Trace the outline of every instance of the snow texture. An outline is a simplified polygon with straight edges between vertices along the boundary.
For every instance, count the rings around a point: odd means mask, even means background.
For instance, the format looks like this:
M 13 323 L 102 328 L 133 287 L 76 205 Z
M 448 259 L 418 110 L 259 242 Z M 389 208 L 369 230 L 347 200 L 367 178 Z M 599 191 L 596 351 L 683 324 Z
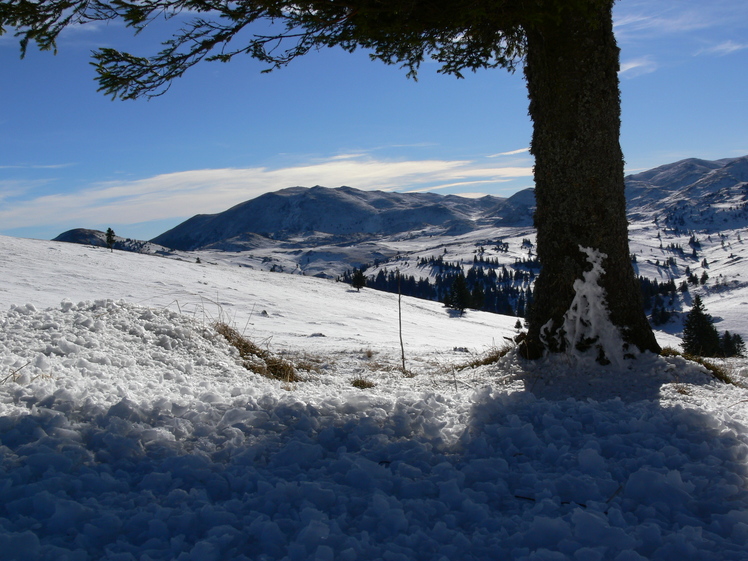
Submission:
M 397 318 L 392 295 L 350 291 L 338 283 L 60 244 L 0 237 L 2 274 L 0 332 L 0 560 L 320 560 L 437 560 L 598 561 L 745 560 L 748 549 L 748 390 L 716 382 L 700 367 L 677 357 L 643 356 L 624 372 L 590 363 L 580 367 L 558 358 L 526 363 L 512 351 L 495 364 L 460 371 L 452 366 L 473 357 L 444 343 L 449 332 L 455 344 L 480 352 L 511 329 L 514 319 L 475 313 L 460 320 L 429 304 L 404 299 L 405 317 L 417 327 L 406 332 L 406 354 L 416 376 L 406 377 L 394 369 L 399 359 L 398 336 L 383 327 Z M 292 359 L 304 358 L 318 366 L 292 385 L 264 378 L 245 370 L 237 353 L 211 328 L 212 321 L 188 306 L 211 291 L 236 326 Z M 351 378 L 364 375 L 377 385 L 364 391 L 351 387 Z M 731 362 L 736 377 L 745 372 L 745 361 Z M 463 343 L 463 324 L 473 338 Z

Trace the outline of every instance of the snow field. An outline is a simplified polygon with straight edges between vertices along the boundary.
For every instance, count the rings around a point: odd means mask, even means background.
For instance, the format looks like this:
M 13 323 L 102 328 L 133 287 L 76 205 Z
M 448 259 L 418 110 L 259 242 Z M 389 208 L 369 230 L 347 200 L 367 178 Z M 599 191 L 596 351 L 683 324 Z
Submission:
M 652 358 L 643 377 L 660 385 L 662 399 L 567 399 L 556 385 L 604 384 L 605 376 L 593 377 L 552 361 L 527 369 L 511 354 L 482 372 L 495 385 L 472 390 L 430 383 L 422 373 L 414 378 L 393 377 L 364 392 L 349 387 L 346 374 L 330 363 L 312 381 L 296 384 L 292 390 L 242 369 L 236 352 L 200 320 L 165 309 L 153 309 L 103 299 L 39 310 L 33 305 L 15 306 L 0 315 L 0 368 L 5 382 L 0 386 L 0 559 L 218 560 L 447 559 L 586 560 L 744 559 L 748 538 L 748 450 L 746 392 L 711 382 L 703 372 L 679 359 Z M 689 395 L 679 394 L 672 382 L 674 369 Z M 632 380 L 613 390 L 622 392 L 639 384 Z

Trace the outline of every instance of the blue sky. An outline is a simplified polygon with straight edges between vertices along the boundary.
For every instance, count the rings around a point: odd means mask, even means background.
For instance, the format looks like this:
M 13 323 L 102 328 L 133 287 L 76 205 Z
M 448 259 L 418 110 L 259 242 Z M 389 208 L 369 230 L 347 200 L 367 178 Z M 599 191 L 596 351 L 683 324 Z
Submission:
M 263 65 L 245 57 L 227 64 L 205 63 L 192 69 L 162 97 L 128 102 L 113 100 L 97 92 L 89 53 L 100 46 L 112 46 L 145 56 L 158 50 L 158 25 L 135 38 L 119 24 L 100 24 L 68 30 L 58 43 L 58 55 L 30 48 L 25 60 L 20 60 L 17 41 L 9 33 L 0 37 L 0 230 L 1 234 L 47 239 L 73 227 L 112 228 L 121 236 L 148 240 L 196 213 L 215 213 L 266 192 L 297 185 L 349 186 L 366 189 L 508 196 L 532 184 L 532 160 L 527 151 L 531 135 L 525 85 L 520 71 L 513 75 L 499 69 L 470 74 L 463 80 L 436 74 L 436 64 L 424 63 L 417 82 L 406 79 L 404 70 L 369 61 L 365 52 L 349 54 L 333 49 L 307 55 L 284 69 L 261 75 Z M 748 155 L 748 3 L 743 0 L 619 0 L 615 10 L 616 32 L 621 49 L 622 145 L 629 173 L 691 157 L 714 159 Z

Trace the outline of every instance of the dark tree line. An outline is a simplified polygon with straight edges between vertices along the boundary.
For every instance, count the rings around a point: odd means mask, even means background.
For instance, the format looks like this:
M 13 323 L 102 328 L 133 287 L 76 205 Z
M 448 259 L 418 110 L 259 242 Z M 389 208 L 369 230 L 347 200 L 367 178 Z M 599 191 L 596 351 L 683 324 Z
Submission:
M 651 321 L 656 326 L 666 323 L 671 317 L 673 313 L 673 308 L 676 298 L 676 286 L 675 281 L 671 279 L 664 282 L 660 282 L 639 276 L 639 284 L 642 296 L 643 307 L 645 311 L 651 313 Z
M 380 270 L 376 275 L 366 277 L 364 286 L 374 289 L 429 300 L 443 302 L 446 306 L 462 311 L 468 308 L 507 315 L 525 316 L 527 309 L 533 298 L 533 292 L 530 286 L 534 277 L 534 273 L 519 270 L 511 271 L 504 267 L 499 270 L 491 268 L 485 270 L 481 267 L 472 267 L 465 273 L 462 266 L 444 265 L 444 270 L 439 270 L 431 277 L 421 277 L 417 279 L 412 275 L 400 275 L 395 271 Z M 352 284 L 355 289 L 354 279 L 358 278 L 360 283 L 361 268 L 351 271 L 345 271 L 340 280 Z

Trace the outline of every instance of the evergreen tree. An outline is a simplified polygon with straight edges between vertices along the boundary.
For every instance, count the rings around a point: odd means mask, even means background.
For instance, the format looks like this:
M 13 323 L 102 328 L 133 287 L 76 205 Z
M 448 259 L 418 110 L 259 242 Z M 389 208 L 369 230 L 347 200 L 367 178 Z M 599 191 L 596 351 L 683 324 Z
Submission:
M 455 276 L 453 282 L 445 303 L 449 307 L 459 311 L 461 315 L 466 308 L 470 307 L 471 303 L 471 294 L 468 288 L 464 275 L 461 273 L 456 275 Z
M 195 14 L 194 19 L 183 19 L 174 35 L 163 42 L 163 49 L 149 59 L 103 47 L 94 53 L 100 91 L 125 100 L 161 95 L 173 81 L 202 60 L 228 62 L 236 55 L 247 54 L 277 69 L 317 48 L 339 46 L 350 52 L 360 47 L 368 50 L 371 58 L 403 66 L 413 78 L 426 57 L 440 64 L 440 72 L 461 77 L 467 70 L 502 67 L 512 71 L 522 65 L 528 91 L 530 116 L 534 125 L 531 149 L 534 159 L 537 240 L 535 254 L 542 265 L 528 317 L 529 327 L 524 353 L 539 358 L 545 350 L 564 352 L 563 319 L 575 295 L 574 284 L 588 268 L 587 256 L 580 248 L 592 248 L 606 255 L 602 280 L 612 323 L 619 327 L 626 344 L 652 351 L 660 350 L 642 307 L 629 252 L 620 132 L 619 50 L 613 30 L 613 0 L 489 0 L 438 2 L 431 0 L 362 0 L 332 1 L 238 0 L 234 2 L 214 2 L 207 0 L 96 0 L 71 0 L 67 2 L 37 1 L 0 2 L 0 35 L 8 28 L 20 39 L 22 55 L 32 40 L 42 49 L 54 49 L 57 37 L 66 27 L 101 21 L 121 22 L 139 32 L 157 17 Z
M 721 356 L 728 357 L 743 356 L 745 352 L 745 345 L 741 336 L 738 334 L 731 335 L 729 331 L 725 331 L 720 338 L 720 352 Z
M 710 357 L 720 355 L 720 338 L 718 332 L 714 326 L 712 317 L 706 311 L 705 307 L 702 302 L 700 296 L 695 295 L 693 305 L 691 310 L 687 315 L 684 323 L 683 334 L 683 347 L 686 354 Z
M 107 246 L 110 250 L 110 252 L 113 252 L 113 246 L 115 242 L 115 234 L 112 228 L 108 228 L 106 232 L 106 242 Z
M 362 269 L 354 268 L 353 273 L 351 279 L 351 283 L 354 288 L 358 291 L 362 288 L 366 286 L 366 278 Z

